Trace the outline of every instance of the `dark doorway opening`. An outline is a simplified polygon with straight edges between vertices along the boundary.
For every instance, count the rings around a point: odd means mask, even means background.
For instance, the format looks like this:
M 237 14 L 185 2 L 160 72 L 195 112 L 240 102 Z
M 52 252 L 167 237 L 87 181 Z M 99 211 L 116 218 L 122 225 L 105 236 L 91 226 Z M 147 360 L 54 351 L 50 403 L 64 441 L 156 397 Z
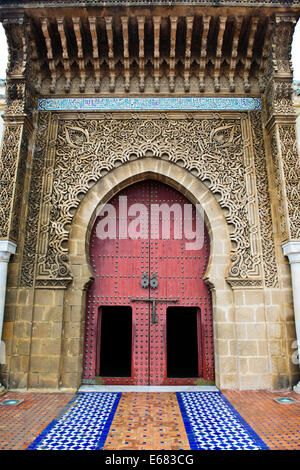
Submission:
M 100 311 L 100 359 L 99 376 L 106 377 L 131 377 L 132 343 L 132 311 L 131 307 L 123 306 L 118 306 L 116 307 L 102 307 Z
M 167 377 L 172 378 L 192 378 L 199 377 L 199 373 L 198 358 L 200 350 L 199 317 L 200 313 L 198 309 L 193 307 L 169 307 L 167 310 Z

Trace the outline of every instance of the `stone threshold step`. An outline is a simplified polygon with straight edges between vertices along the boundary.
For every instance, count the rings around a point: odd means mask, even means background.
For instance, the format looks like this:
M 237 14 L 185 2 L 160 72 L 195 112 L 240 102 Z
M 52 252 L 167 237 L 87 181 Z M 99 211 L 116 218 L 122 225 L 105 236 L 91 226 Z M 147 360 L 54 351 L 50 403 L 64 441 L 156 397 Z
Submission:
M 219 391 L 219 389 L 215 386 L 160 386 L 129 386 L 107 385 L 82 385 L 78 391 L 81 392 L 190 392 Z

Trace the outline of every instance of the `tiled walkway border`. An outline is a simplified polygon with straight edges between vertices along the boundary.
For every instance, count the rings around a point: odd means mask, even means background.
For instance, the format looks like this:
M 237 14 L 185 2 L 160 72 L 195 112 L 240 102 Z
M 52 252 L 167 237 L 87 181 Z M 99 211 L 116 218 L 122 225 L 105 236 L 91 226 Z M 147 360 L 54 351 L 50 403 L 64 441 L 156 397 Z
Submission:
M 228 406 L 236 417 L 245 428 L 254 441 L 264 449 L 266 450 L 269 449 L 265 442 L 261 439 L 258 435 L 246 421 L 234 407 L 226 397 L 222 393 L 222 398 L 225 403 L 227 403 Z
M 294 392 L 284 390 L 273 392 L 264 390 L 256 391 L 244 391 L 222 390 L 222 392 L 233 407 L 253 430 L 267 445 L 272 450 L 300 450 L 300 397 Z M 54 419 L 58 420 L 66 411 L 66 405 L 72 403 L 73 394 L 60 393 L 20 392 L 9 391 L 5 396 L 1 397 L 0 401 L 7 399 L 23 399 L 22 403 L 18 407 L 0 406 L 0 451 L 11 450 L 26 450 Z M 172 434 L 176 429 L 171 428 L 170 434 L 167 421 L 173 422 L 173 417 L 170 421 L 164 418 L 164 435 L 168 437 L 168 442 L 172 441 L 172 450 L 177 446 Z M 294 398 L 296 402 L 290 405 L 276 403 L 274 399 L 282 396 Z M 124 428 L 120 402 L 114 417 L 114 425 L 117 417 Z M 183 419 L 182 424 L 185 434 L 185 441 L 180 446 L 185 449 L 191 449 L 184 427 Z M 117 425 L 114 435 L 119 434 L 119 442 L 122 441 L 122 430 Z M 104 449 L 109 449 L 111 440 L 108 433 Z M 153 434 L 153 419 L 146 424 Z M 147 448 L 153 450 L 151 446 L 155 439 L 153 435 L 152 441 L 147 443 Z M 128 416 L 133 413 L 136 409 L 128 409 Z M 119 447 L 113 441 L 112 445 L 116 451 Z M 131 448 L 140 449 L 131 442 Z M 176 393 L 171 393 L 175 398 L 177 403 Z M 139 439 L 136 434 L 135 439 L 137 443 Z M 159 414 L 156 420 L 159 424 Z M 168 415 L 166 408 L 161 404 Z M 113 430 L 111 425 L 109 433 Z M 178 412 L 181 415 L 178 404 Z M 138 422 L 138 416 L 134 421 Z
M 74 404 L 76 400 L 78 395 L 74 395 L 74 396 L 64 407 L 60 412 L 57 417 L 52 420 L 46 427 L 38 437 L 32 442 L 28 448 L 28 450 L 35 449 L 41 442 L 48 433 L 59 421 L 70 409 Z

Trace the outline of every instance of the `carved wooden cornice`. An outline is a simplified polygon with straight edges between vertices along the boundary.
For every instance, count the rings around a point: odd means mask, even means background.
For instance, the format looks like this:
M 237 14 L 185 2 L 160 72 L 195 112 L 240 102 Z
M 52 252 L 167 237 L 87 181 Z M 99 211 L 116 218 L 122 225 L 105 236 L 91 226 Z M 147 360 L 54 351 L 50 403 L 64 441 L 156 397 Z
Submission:
M 18 46 L 14 51 L 15 55 L 10 62 L 9 73 L 16 67 L 23 73 L 26 60 L 31 69 L 31 83 L 39 94 L 101 94 L 114 93 L 118 95 L 132 93 L 165 94 L 170 93 L 184 94 L 247 93 L 258 94 L 263 91 L 265 70 L 269 54 L 270 37 L 274 23 L 274 12 L 278 11 L 291 16 L 296 20 L 300 12 L 296 7 L 286 9 L 257 8 L 257 2 L 252 3 L 254 8 L 213 8 L 214 2 L 208 2 L 209 8 L 200 8 L 200 2 L 190 2 L 195 6 L 179 7 L 180 2 L 173 2 L 175 7 L 162 3 L 155 8 L 155 2 L 136 2 L 139 6 L 128 8 L 132 2 L 126 2 L 126 8 L 112 8 L 113 2 L 106 2 L 106 8 L 100 8 L 100 2 L 87 2 L 92 8 L 81 7 L 81 2 L 76 3 L 78 8 L 68 9 L 69 2 L 45 2 L 42 9 L 34 7 L 34 2 L 20 2 L 24 9 L 14 8 L 12 3 L 6 7 L 5 1 L 0 8 L 0 18 L 5 26 L 10 49 L 14 48 L 16 31 L 25 25 L 21 41 L 18 37 Z M 57 8 L 48 8 L 51 4 Z
M 265 16 L 253 16 L 243 17 L 219 16 L 216 11 L 216 15 L 173 16 L 134 16 L 128 15 L 82 16 L 26 17 L 26 40 L 28 51 L 28 60 L 35 72 L 35 90 L 43 94 L 56 93 L 102 93 L 113 92 L 120 93 L 139 92 L 158 93 L 179 92 L 183 93 L 216 92 L 250 92 L 259 93 L 258 83 L 266 62 L 264 45 L 268 38 L 269 18 Z M 8 36 L 12 33 L 13 29 L 6 28 Z M 8 37 L 8 43 L 14 42 Z M 25 67 L 23 62 L 19 67 Z

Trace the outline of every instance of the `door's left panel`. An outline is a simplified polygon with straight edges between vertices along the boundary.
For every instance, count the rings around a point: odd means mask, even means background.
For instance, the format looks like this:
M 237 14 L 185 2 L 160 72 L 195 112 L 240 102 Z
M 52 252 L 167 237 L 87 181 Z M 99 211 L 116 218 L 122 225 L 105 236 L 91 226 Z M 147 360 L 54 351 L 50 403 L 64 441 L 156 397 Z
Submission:
M 129 228 L 133 217 L 127 216 L 128 212 L 120 209 L 119 205 L 125 202 L 128 207 L 140 200 L 148 205 L 149 193 L 147 185 L 134 185 L 122 191 L 108 203 L 115 209 L 115 220 L 111 220 L 112 209 L 109 214 L 104 211 L 97 219 L 92 230 L 89 250 L 90 262 L 94 275 L 94 280 L 87 293 L 87 308 L 86 306 L 83 376 L 84 383 L 100 383 L 114 385 L 126 384 L 145 385 L 149 383 L 149 304 L 142 302 L 132 302 L 132 298 L 149 297 L 148 289 L 142 287 L 142 273 L 149 272 L 149 243 L 147 239 L 133 239 L 126 235 L 124 228 Z M 127 306 L 131 312 L 131 376 L 112 375 L 112 368 L 109 375 L 104 375 L 108 364 L 101 363 L 102 333 L 104 343 L 108 334 L 112 343 L 115 351 L 110 350 L 114 357 L 111 361 L 117 361 L 118 355 L 121 363 L 124 352 L 124 344 L 116 339 L 121 335 L 126 322 L 122 315 Z M 115 237 L 99 237 L 99 228 L 98 223 L 106 218 L 107 224 L 115 223 Z M 108 355 L 109 345 L 102 354 Z M 107 315 L 104 326 L 102 320 Z M 126 201 L 119 197 L 126 197 Z M 118 370 L 117 365 L 114 370 Z

